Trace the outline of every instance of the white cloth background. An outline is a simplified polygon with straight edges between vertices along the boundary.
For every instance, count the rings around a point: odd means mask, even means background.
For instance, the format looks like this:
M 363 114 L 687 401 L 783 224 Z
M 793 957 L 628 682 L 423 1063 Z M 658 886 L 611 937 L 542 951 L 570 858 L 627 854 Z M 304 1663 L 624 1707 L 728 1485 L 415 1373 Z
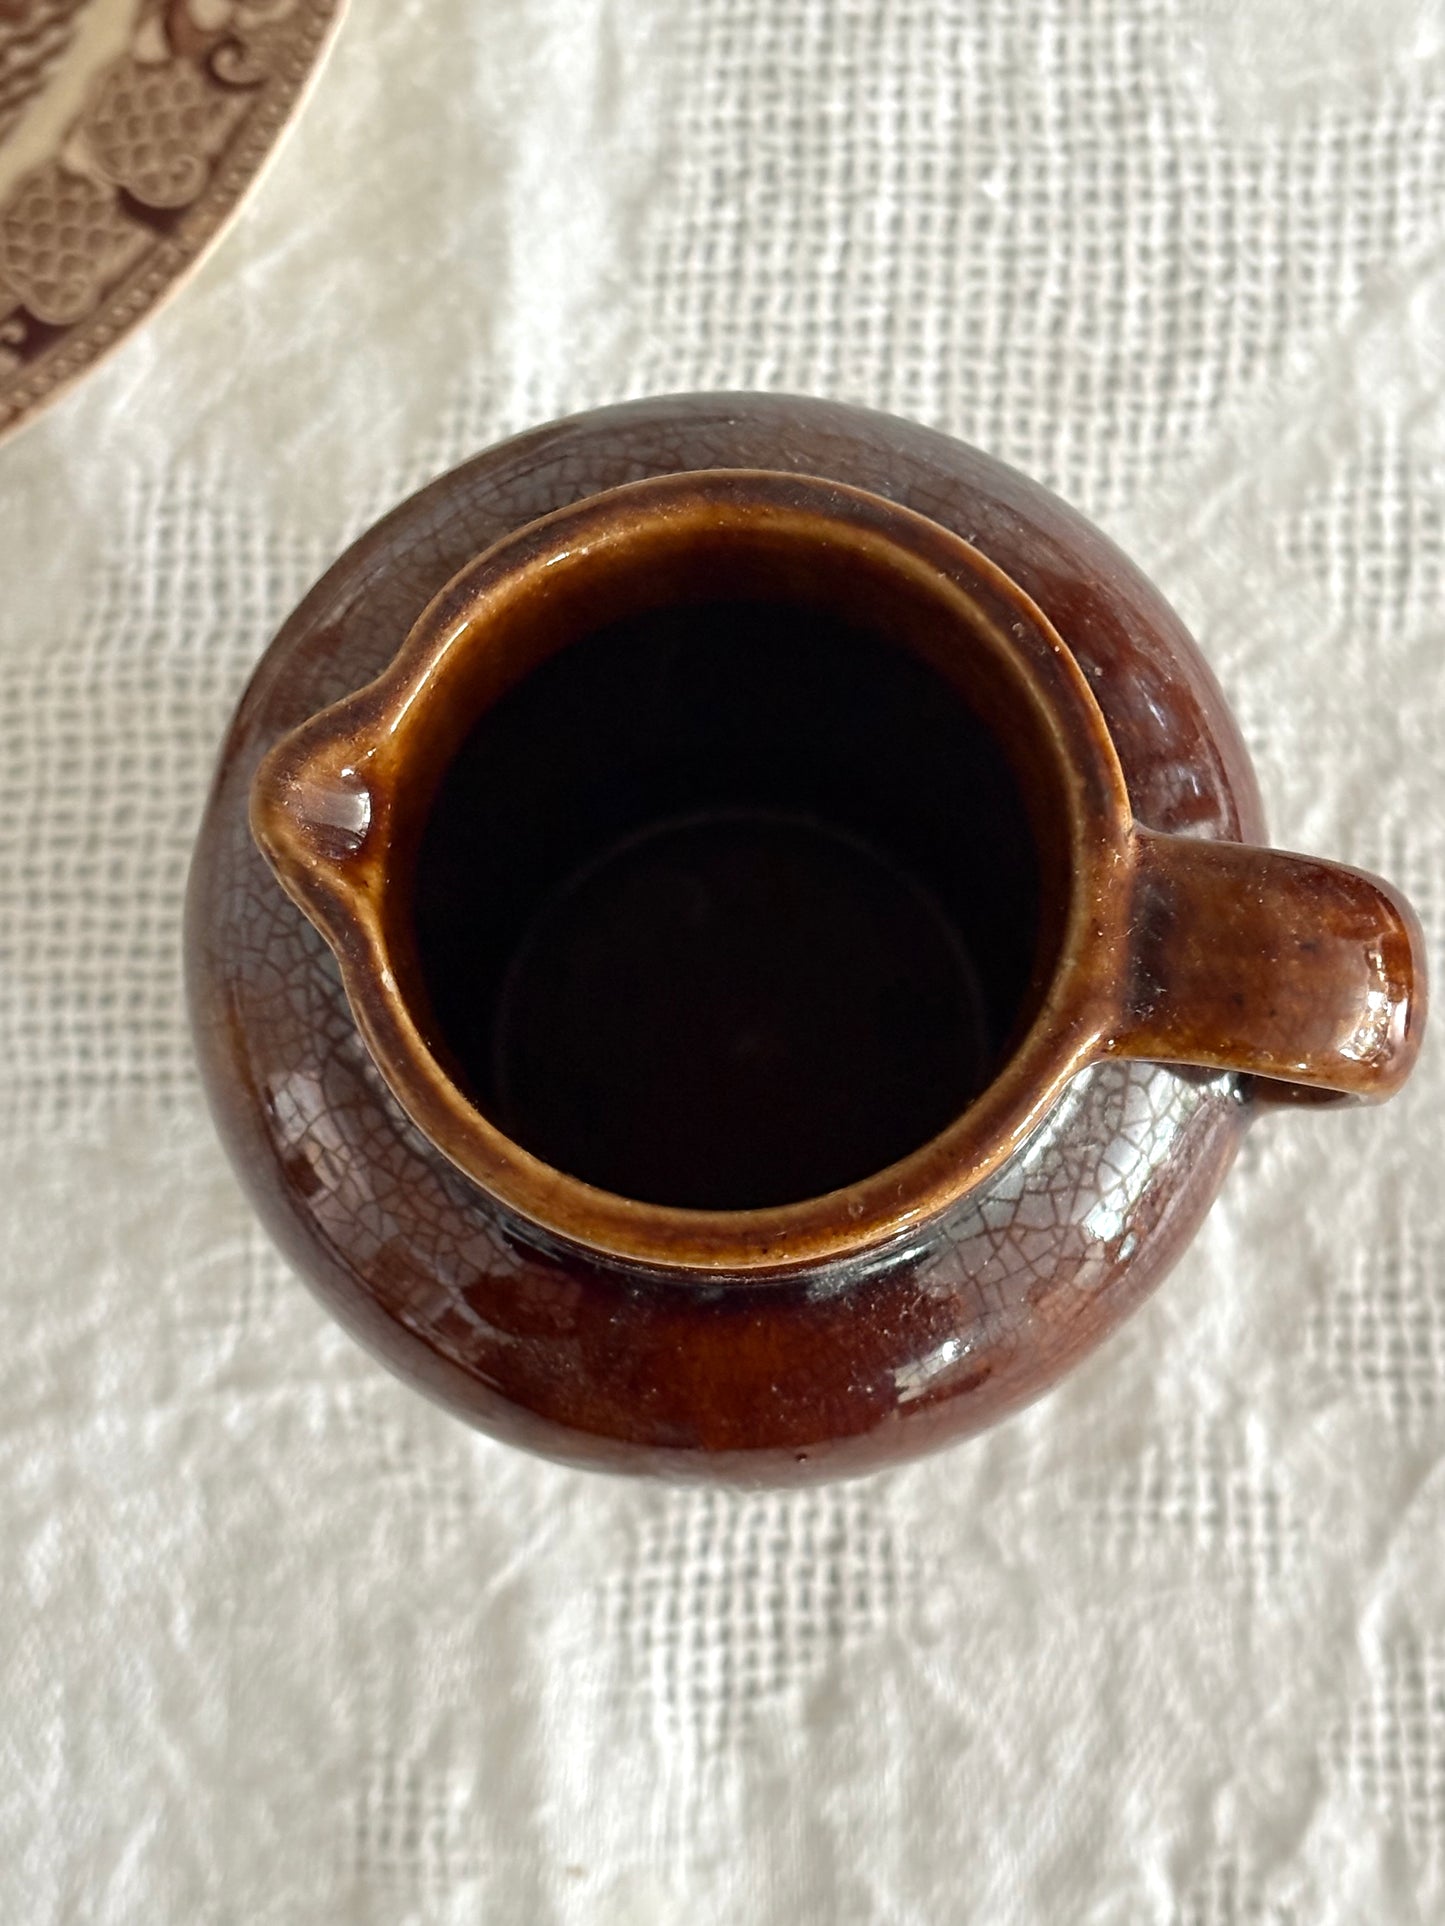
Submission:
M 798 1496 L 707 1495 L 570 1474 L 476 1438 L 396 1384 L 329 1325 L 253 1226 L 208 1129 L 183 1028 L 176 932 L 189 841 L 226 713 L 270 633 L 331 555 L 401 493 L 505 431 L 641 391 L 744 385 L 830 393 L 910 414 L 981 444 L 1059 489 L 1107 527 L 1177 601 L 1239 708 L 1280 842 L 1383 869 L 1415 894 L 1437 949 L 1445 922 L 1445 13 L 1392 0 L 357 0 L 317 94 L 240 226 L 171 308 L 0 458 L 0 1919 L 228 1926 L 494 1922 L 1260 1926 L 1429 1926 L 1445 1917 L 1445 1221 L 1440 1047 L 1386 1111 L 1279 1115 L 1260 1125 L 1199 1243 L 1146 1311 L 1055 1396 L 977 1444 L 900 1473 Z

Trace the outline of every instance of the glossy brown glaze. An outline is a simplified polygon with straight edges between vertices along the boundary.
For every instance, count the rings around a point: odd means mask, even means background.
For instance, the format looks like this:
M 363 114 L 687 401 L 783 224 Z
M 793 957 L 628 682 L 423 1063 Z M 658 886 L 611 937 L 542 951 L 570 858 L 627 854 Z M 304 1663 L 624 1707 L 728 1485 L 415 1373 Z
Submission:
M 1399 1089 L 1418 1056 L 1425 1006 L 1422 933 L 1412 907 L 1377 877 L 1308 857 L 1138 832 L 1130 934 L 1130 962 L 1118 1047 L 1153 1060 L 1238 1069 L 1339 1094 L 1380 1101 Z
M 971 1431 L 1045 1388 L 1157 1282 L 1199 1222 L 1235 1149 L 1248 1105 L 1241 1067 L 1374 1095 L 1398 1082 L 1418 1041 L 1415 931 L 1398 901 L 1352 873 L 1210 842 L 1262 835 L 1250 769 L 1212 680 L 1166 605 L 1104 539 L 1043 491 L 972 451 L 902 423 L 823 403 L 724 395 L 633 404 L 548 428 L 485 455 L 408 502 L 341 560 L 286 626 L 240 705 L 201 835 L 189 903 L 189 975 L 198 1046 L 220 1129 L 262 1216 L 328 1305 L 398 1371 L 487 1429 L 582 1463 L 764 1480 L 861 1469 Z M 397 908 L 428 788 L 471 716 L 639 580 L 692 580 L 710 541 L 793 571 L 830 545 L 843 595 L 914 598 L 908 644 L 947 663 L 949 630 L 970 636 L 972 695 L 1050 800 L 1041 851 L 1068 899 L 1024 1037 L 979 1099 L 915 1154 L 841 1192 L 760 1211 L 698 1211 L 637 1204 L 550 1169 L 509 1141 L 460 1091 L 433 1039 Z M 270 874 L 246 833 L 253 784 L 258 832 L 296 900 L 324 928 L 342 967 Z M 1170 1071 L 1143 1055 L 1204 1062 L 1211 1070 Z M 802 568 L 810 595 L 830 572 Z M 1249 866 L 1242 896 L 1229 861 Z

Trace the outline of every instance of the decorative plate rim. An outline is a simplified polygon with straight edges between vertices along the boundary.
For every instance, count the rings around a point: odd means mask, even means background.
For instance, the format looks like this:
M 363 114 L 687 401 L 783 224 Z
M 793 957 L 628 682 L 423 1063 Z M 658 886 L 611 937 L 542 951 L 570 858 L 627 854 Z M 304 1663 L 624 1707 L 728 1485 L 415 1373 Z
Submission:
M 181 290 L 216 247 L 252 192 L 260 185 L 287 129 L 293 124 L 321 73 L 347 9 L 348 0 L 297 0 L 293 30 L 276 65 L 266 73 L 255 103 L 216 157 L 202 190 L 177 213 L 169 232 L 156 232 L 142 254 L 106 288 L 88 314 L 61 328 L 33 359 L 9 371 L 0 366 L 0 444 L 31 423 L 125 342 L 138 326 Z M 49 165 L 76 135 L 78 119 L 41 166 Z

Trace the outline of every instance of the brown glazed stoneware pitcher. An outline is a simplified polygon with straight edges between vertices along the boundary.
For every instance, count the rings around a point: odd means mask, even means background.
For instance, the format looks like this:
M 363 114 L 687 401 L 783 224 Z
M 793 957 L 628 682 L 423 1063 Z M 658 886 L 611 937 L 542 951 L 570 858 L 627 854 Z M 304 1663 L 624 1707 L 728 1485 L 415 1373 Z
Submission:
M 701 396 L 631 403 L 546 427 L 480 456 L 399 507 L 335 564 L 272 643 L 232 723 L 193 865 L 188 908 L 189 989 L 201 1066 L 224 1142 L 268 1229 L 341 1322 L 401 1375 L 477 1426 L 576 1464 L 765 1482 L 859 1471 L 959 1438 L 1040 1393 L 1135 1306 L 1180 1253 L 1216 1193 L 1260 1094 L 1384 1098 L 1400 1086 L 1418 1050 L 1425 1001 L 1420 933 L 1409 907 L 1374 877 L 1268 848 L 1250 764 L 1210 674 L 1168 605 L 1102 536 L 1039 486 L 939 434 L 848 407 L 778 396 Z

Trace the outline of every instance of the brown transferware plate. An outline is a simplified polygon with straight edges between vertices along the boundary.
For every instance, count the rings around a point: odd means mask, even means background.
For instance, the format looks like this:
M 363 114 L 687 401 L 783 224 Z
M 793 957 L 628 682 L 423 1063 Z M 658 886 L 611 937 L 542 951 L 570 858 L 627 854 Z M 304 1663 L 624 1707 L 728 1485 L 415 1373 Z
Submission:
M 0 0 L 0 437 L 24 423 L 125 337 L 194 268 L 229 223 L 303 99 L 344 9 L 344 0 Z

